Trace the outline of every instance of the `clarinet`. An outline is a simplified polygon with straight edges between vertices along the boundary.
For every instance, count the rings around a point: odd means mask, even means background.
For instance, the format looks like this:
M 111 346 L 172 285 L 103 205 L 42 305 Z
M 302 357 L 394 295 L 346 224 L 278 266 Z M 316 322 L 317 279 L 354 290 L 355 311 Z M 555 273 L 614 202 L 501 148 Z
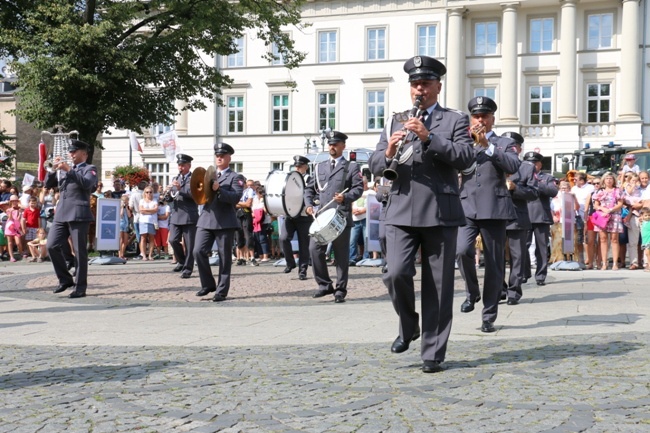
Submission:
M 405 137 L 399 141 L 397 145 L 397 151 L 390 164 L 389 167 L 384 170 L 382 176 L 388 180 L 393 181 L 398 178 L 397 168 L 400 158 L 402 154 L 405 142 L 406 137 Z M 409 118 L 414 117 L 418 111 L 423 98 L 422 95 L 418 95 L 415 100 L 414 104 L 409 113 Z M 405 132 L 407 131 L 404 126 L 401 131 Z
M 163 200 L 166 202 L 170 202 L 174 199 L 171 195 L 171 191 L 172 187 L 170 185 L 163 196 Z M 175 180 L 179 180 L 177 179 L 181 176 L 181 172 L 179 170 L 179 174 L 175 177 L 172 179 L 172 183 Z

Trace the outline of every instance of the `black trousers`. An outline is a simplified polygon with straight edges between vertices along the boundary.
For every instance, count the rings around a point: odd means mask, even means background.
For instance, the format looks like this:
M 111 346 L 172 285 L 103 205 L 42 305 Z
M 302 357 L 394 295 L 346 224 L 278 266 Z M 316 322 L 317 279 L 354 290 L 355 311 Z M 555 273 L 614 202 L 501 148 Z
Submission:
M 196 224 L 190 224 L 182 225 L 170 224 L 169 233 L 169 243 L 172 247 L 176 259 L 179 264 L 183 264 L 183 268 L 182 271 L 187 271 L 192 272 L 194 265 L 194 257 L 192 253 L 194 248 L 194 241 L 196 233 Z M 186 246 L 184 250 L 181 242 L 181 238 Z
M 235 229 L 217 230 L 213 230 L 202 228 L 197 228 L 195 244 L 193 251 L 193 256 L 196 262 L 198 270 L 202 288 L 216 289 L 216 293 L 227 296 L 229 291 L 232 262 L 232 249 Z M 216 240 L 217 249 L 219 256 L 219 274 L 218 283 L 216 283 L 209 262 L 209 258 Z
M 300 274 L 305 275 L 308 269 L 310 253 L 309 250 L 309 230 L 311 223 L 311 219 L 301 218 L 292 219 L 288 217 L 284 219 L 284 229 L 281 234 L 280 239 L 280 244 L 288 267 L 296 267 L 291 241 L 296 233 L 298 238 L 298 265 Z
M 66 284 L 75 283 L 75 291 L 85 292 L 87 288 L 88 258 L 87 251 L 87 246 L 89 221 L 77 222 L 60 222 L 54 221 L 49 232 L 46 246 L 56 274 L 60 284 Z M 69 248 L 68 239 L 71 238 L 75 262 L 75 277 L 71 276 L 67 269 L 66 257 L 69 252 Z

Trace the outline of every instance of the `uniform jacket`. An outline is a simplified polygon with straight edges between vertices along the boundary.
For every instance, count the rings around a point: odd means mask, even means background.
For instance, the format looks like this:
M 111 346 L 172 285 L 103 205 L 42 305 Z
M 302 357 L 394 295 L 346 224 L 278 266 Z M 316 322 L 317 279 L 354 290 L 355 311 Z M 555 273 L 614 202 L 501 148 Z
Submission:
M 555 178 L 549 174 L 541 172 L 536 173 L 539 195 L 538 199 L 527 202 L 528 210 L 531 223 L 536 224 L 545 224 L 552 225 L 553 221 L 551 209 L 551 199 L 558 194 L 558 189 Z
M 97 182 L 97 170 L 95 166 L 84 162 L 71 169 L 65 175 L 61 172 L 62 178 L 60 182 L 58 179 L 58 172 L 49 172 L 46 178 L 45 187 L 48 188 L 59 187 L 60 193 L 60 197 L 56 207 L 54 221 L 59 222 L 88 221 L 94 221 L 90 206 L 90 195 L 96 188 Z
M 309 179 L 305 192 L 305 204 L 307 207 L 315 205 L 317 199 L 322 210 L 326 204 L 333 199 L 334 194 L 342 191 L 348 187 L 348 191 L 344 193 L 344 201 L 339 206 L 335 201 L 325 209 L 337 208 L 346 219 L 348 226 L 352 226 L 351 205 L 363 194 L 363 184 L 361 172 L 357 164 L 341 158 L 333 170 L 330 167 L 330 160 L 317 164 L 315 168 L 314 173 Z
M 528 211 L 528 202 L 537 199 L 538 195 L 537 182 L 535 175 L 535 166 L 530 161 L 523 161 L 520 166 L 517 172 L 508 178 L 517 186 L 514 190 L 510 191 L 511 198 L 516 209 L 516 220 L 511 222 L 507 227 L 507 230 L 530 230 L 532 227 Z
M 506 176 L 517 172 L 521 162 L 517 155 L 514 141 L 510 138 L 492 135 L 489 139 L 490 143 L 494 145 L 493 154 L 488 156 L 485 148 L 478 146 L 474 148 L 474 152 L 476 160 L 476 165 L 469 169 L 462 172 L 460 196 L 465 217 L 477 220 L 493 219 L 510 221 L 516 219 L 516 212 L 506 185 Z
M 418 227 L 441 226 L 457 226 L 465 224 L 465 219 L 459 196 L 458 170 L 464 170 L 471 166 L 474 160 L 472 141 L 468 133 L 469 123 L 468 116 L 461 112 L 444 108 L 437 105 L 425 123 L 426 128 L 435 135 L 426 149 L 418 138 L 404 146 L 404 152 L 413 147 L 412 157 L 397 166 L 398 178 L 392 182 L 391 188 L 385 210 L 385 224 Z M 402 127 L 399 122 L 392 122 L 391 131 L 384 130 L 369 162 L 371 171 L 377 176 L 381 176 L 388 165 L 385 154 L 390 136 Z
M 172 195 L 173 199 L 171 203 L 171 207 L 172 211 L 169 220 L 170 224 L 181 225 L 186 225 L 195 224 L 198 220 L 198 206 L 192 197 L 190 187 L 191 171 L 183 179 L 179 178 L 180 188 L 175 196 L 172 188 Z
M 240 228 L 241 224 L 236 215 L 235 205 L 239 202 L 243 192 L 245 184 L 245 180 L 243 176 L 229 169 L 220 175 L 217 180 L 220 186 L 218 192 L 209 203 L 205 204 L 202 212 L 198 220 L 197 227 L 211 230 L 232 229 Z

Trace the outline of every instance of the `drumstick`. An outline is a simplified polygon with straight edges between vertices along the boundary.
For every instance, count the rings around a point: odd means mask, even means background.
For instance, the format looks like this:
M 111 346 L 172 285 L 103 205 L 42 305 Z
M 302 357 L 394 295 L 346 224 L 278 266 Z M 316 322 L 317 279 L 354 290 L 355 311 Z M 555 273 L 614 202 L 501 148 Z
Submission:
M 320 213 L 323 210 L 336 200 L 334 198 L 327 203 L 315 213 L 312 214 L 313 217 L 316 218 L 316 214 Z M 347 188 L 345 189 L 338 194 L 343 194 L 348 191 L 349 188 Z

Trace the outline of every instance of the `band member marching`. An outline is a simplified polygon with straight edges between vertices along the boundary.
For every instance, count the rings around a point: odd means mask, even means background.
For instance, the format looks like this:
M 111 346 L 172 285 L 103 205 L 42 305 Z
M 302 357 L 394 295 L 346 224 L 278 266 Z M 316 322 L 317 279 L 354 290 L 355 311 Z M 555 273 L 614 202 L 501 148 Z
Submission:
M 290 273 L 296 266 L 296 262 L 293 256 L 293 250 L 291 245 L 291 241 L 297 232 L 298 242 L 298 268 L 300 280 L 307 280 L 306 276 L 309 263 L 309 227 L 313 221 L 312 217 L 308 216 L 304 209 L 299 216 L 292 218 L 287 215 L 284 219 L 284 229 L 281 234 L 280 239 L 281 248 L 285 258 L 286 266 L 283 273 Z M 302 156 L 296 155 L 294 158 L 295 171 L 299 172 L 305 180 L 307 184 L 310 176 L 307 174 L 309 159 Z
M 216 291 L 212 302 L 220 302 L 226 300 L 230 286 L 230 278 L 232 263 L 232 250 L 235 231 L 240 227 L 236 214 L 235 206 L 239 201 L 244 190 L 245 180 L 243 176 L 231 170 L 229 166 L 234 149 L 226 143 L 214 144 L 215 158 L 215 165 L 217 169 L 217 179 L 205 188 L 211 188 L 215 193 L 211 201 L 206 203 L 198 220 L 195 244 L 193 254 L 196 261 L 202 288 L 195 295 L 204 296 Z M 209 257 L 216 239 L 219 258 L 219 274 L 218 283 L 215 282 L 209 262 Z
M 471 116 L 470 123 L 472 132 L 477 139 L 474 148 L 476 161 L 471 168 L 462 171 L 460 197 L 467 224 L 459 228 L 456 253 L 460 272 L 465 281 L 466 299 L 461 306 L 461 312 L 466 313 L 474 310 L 474 304 L 480 300 L 481 296 L 475 263 L 475 242 L 480 233 L 482 241 L 485 264 L 483 288 L 482 332 L 493 332 L 505 273 L 504 256 L 507 222 L 516 218 L 515 210 L 506 187 L 506 176 L 516 172 L 520 165 L 515 142 L 511 138 L 497 136 L 492 130 L 497 105 L 491 98 L 481 96 L 472 99 L 467 105 Z
M 193 270 L 194 262 L 193 251 L 198 215 L 198 206 L 192 197 L 190 187 L 192 157 L 184 154 L 177 154 L 177 161 L 179 174 L 168 187 L 165 196 L 166 201 L 171 203 L 172 211 L 169 220 L 169 243 L 172 247 L 177 264 L 173 272 L 181 272 L 181 278 L 189 278 Z M 181 239 L 183 240 L 184 248 Z
M 417 113 L 402 125 L 395 121 L 383 131 L 375 151 L 370 158 L 370 168 L 377 177 L 388 171 L 393 179 L 385 213 L 387 273 L 383 277 L 399 319 L 399 335 L 392 344 L 391 351 L 397 354 L 406 351 L 412 341 L 420 338 L 419 316 L 415 309 L 415 295 L 414 282 L 416 253 L 421 247 L 422 267 L 422 371 L 428 373 L 441 371 L 446 352 L 453 314 L 454 275 L 457 229 L 465 220 L 459 197 L 458 170 L 467 169 L 474 160 L 472 141 L 468 133 L 469 121 L 466 113 L 441 107 L 438 103 L 438 96 L 441 90 L 441 79 L 447 68 L 436 59 L 417 55 L 406 62 L 403 67 L 409 76 L 411 100 Z M 395 165 L 394 173 L 386 169 Z
M 314 170 L 314 175 L 310 178 L 305 191 L 306 214 L 315 215 L 315 207 L 317 202 L 322 206 L 320 210 L 325 209 L 325 205 L 331 202 L 345 218 L 346 226 L 342 233 L 332 243 L 337 271 L 337 279 L 335 287 L 328 273 L 325 255 L 327 245 L 319 245 L 312 237 L 309 248 L 314 276 L 319 288 L 313 297 L 319 298 L 333 293 L 335 303 L 344 303 L 347 291 L 349 264 L 349 241 L 352 224 L 351 209 L 352 203 L 358 199 L 363 194 L 363 185 L 361 172 L 356 162 L 347 161 L 342 155 L 346 145 L 347 135 L 337 131 L 332 131 L 328 138 L 329 152 L 330 157 L 328 161 L 317 164 Z

